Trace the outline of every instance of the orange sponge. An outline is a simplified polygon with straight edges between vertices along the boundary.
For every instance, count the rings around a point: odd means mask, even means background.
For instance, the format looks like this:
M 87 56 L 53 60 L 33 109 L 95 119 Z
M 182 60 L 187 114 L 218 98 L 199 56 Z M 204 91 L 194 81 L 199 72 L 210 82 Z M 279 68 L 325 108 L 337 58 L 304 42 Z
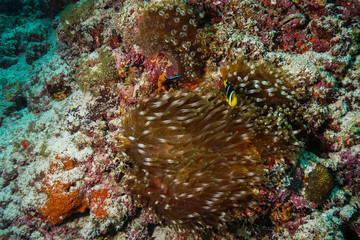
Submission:
M 46 177 L 42 183 L 41 190 L 49 195 L 49 199 L 39 210 L 42 215 L 50 222 L 54 224 L 58 224 L 62 222 L 65 218 L 75 213 L 79 212 L 83 212 L 88 208 L 88 204 L 85 198 L 80 194 L 79 190 L 69 190 L 71 185 L 70 183 L 64 183 L 60 181 L 49 181 L 49 177 Z
M 109 189 L 97 189 L 99 190 L 94 190 L 91 195 L 89 207 L 91 211 L 92 214 L 97 218 L 102 218 L 106 217 L 107 213 L 106 207 L 106 203 L 104 203 L 104 202 L 108 196 L 108 193 Z
M 51 176 L 62 171 L 68 171 L 76 167 L 75 163 L 68 156 L 64 158 L 60 158 L 59 156 L 54 157 L 57 161 L 51 164 L 48 175 L 43 179 L 41 190 L 49 195 L 49 200 L 38 210 L 42 215 L 53 224 L 58 224 L 62 222 L 65 218 L 75 213 L 80 212 L 84 212 L 88 208 L 88 203 L 85 197 L 81 194 L 79 189 L 71 190 L 70 187 L 75 183 L 67 182 L 63 182 L 59 180 L 53 180 Z

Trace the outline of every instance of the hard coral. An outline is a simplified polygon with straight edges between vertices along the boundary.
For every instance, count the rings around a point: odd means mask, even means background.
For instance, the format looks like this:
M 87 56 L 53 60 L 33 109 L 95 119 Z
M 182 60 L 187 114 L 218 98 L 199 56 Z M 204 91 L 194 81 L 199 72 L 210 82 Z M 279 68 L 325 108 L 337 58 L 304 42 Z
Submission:
M 334 186 L 334 181 L 333 181 L 330 173 L 327 169 L 327 168 L 319 164 L 317 164 L 316 168 L 310 173 L 308 178 L 306 181 L 307 186 L 306 187 L 305 191 L 307 200 L 314 203 L 319 204 L 328 198 L 331 193 Z
M 229 219 L 228 211 L 234 209 L 246 210 L 256 206 L 259 198 L 257 192 L 264 180 L 264 161 L 269 157 L 279 157 L 284 154 L 291 156 L 291 151 L 295 150 L 294 141 L 287 140 L 295 138 L 289 130 L 289 138 L 281 139 L 281 128 L 272 130 L 273 126 L 283 122 L 281 114 L 269 114 L 266 119 L 261 116 L 261 111 L 246 98 L 239 98 L 239 104 L 233 108 L 229 107 L 218 88 L 210 90 L 203 87 L 199 93 L 195 94 L 184 90 L 162 94 L 148 99 L 141 103 L 126 115 L 123 121 L 123 137 L 119 138 L 122 151 L 127 154 L 134 163 L 132 171 L 133 177 L 127 182 L 127 186 L 133 191 L 136 199 L 154 211 L 155 215 L 165 220 L 167 224 L 181 230 L 202 231 L 210 227 L 222 227 Z
M 183 80 L 198 79 L 204 73 L 205 61 L 208 54 L 206 45 L 209 43 L 209 27 L 205 25 L 205 12 L 189 4 L 176 0 L 165 0 L 167 1 L 153 2 L 145 5 L 138 23 L 138 27 L 136 37 L 136 41 L 148 54 L 163 53 L 167 58 L 171 60 L 177 71 L 177 75 L 183 75 Z
M 114 47 L 118 46 L 118 42 L 121 38 L 118 33 L 111 31 L 110 23 L 112 14 L 106 11 L 102 13 L 105 13 L 100 17 L 97 16 L 97 10 L 104 8 L 109 9 L 105 2 L 110 2 L 108 1 L 84 0 L 74 4 L 70 4 L 60 13 L 61 20 L 57 30 L 57 37 L 60 42 L 66 45 L 67 49 L 71 50 L 67 54 L 74 56 L 87 51 L 92 51 L 104 45 Z M 112 12 L 112 9 L 108 10 Z

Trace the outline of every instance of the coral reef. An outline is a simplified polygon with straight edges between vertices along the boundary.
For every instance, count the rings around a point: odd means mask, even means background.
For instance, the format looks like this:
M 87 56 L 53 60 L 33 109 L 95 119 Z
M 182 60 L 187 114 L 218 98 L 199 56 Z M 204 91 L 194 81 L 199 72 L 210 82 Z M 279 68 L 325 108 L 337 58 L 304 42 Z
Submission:
M 2 0 L 0 8 L 0 13 L 4 13 L 17 14 L 21 15 L 23 14 L 26 16 L 35 14 L 41 17 L 53 17 L 63 9 L 68 3 L 72 2 L 76 2 L 78 0 L 21 0 L 15 3 L 10 0 Z
M 68 55 L 81 55 L 82 52 L 90 52 L 104 45 L 113 48 L 118 47 L 122 37 L 115 23 L 120 8 L 121 10 L 122 1 L 103 1 L 101 2 L 93 0 L 88 0 L 84 1 L 80 1 L 77 3 L 70 4 L 61 12 L 60 17 L 61 19 L 56 30 L 58 41 L 69 50 Z M 97 9 L 104 9 L 101 13 Z
M 232 0 L 159 0 L 143 1 L 121 0 L 1 0 L 0 8 L 0 239 L 7 239 L 240 239 L 358 239 L 360 235 L 359 208 L 360 158 L 359 122 L 360 68 L 360 10 L 358 1 Z M 227 102 L 224 81 L 230 86 L 239 104 L 231 108 Z
M 58 28 L 57 32 L 62 42 L 69 45 L 70 43 L 76 41 L 80 41 L 77 43 L 81 44 L 81 40 L 86 32 L 82 31 L 81 27 L 81 23 L 89 18 L 94 14 L 96 1 L 92 0 L 87 0 L 79 3 L 80 4 L 72 3 L 67 5 L 60 15 L 61 20 Z
M 19 26 L 14 30 L 7 29 L 1 34 L 0 53 L 1 58 L 0 63 L 0 67 L 5 69 L 10 67 L 14 65 L 19 61 L 18 57 L 25 53 L 26 62 L 29 64 L 33 64 L 33 62 L 37 60 L 48 52 L 51 46 L 46 40 L 49 30 L 49 24 L 46 20 L 36 19 L 32 23 L 18 21 Z

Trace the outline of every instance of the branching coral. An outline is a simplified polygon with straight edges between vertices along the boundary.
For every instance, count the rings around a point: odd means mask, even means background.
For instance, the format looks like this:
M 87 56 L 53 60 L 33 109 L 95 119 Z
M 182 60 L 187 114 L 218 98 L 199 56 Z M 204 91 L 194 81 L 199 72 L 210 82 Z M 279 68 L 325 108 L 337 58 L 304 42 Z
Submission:
M 139 103 L 138 107 L 128 113 L 123 120 L 123 135 L 120 139 L 122 151 L 134 161 L 133 178 L 126 183 L 134 193 L 136 199 L 154 211 L 157 216 L 176 228 L 202 232 L 209 227 L 222 227 L 229 219 L 229 211 L 233 209 L 245 210 L 255 206 L 259 197 L 256 192 L 264 181 L 264 163 L 266 159 L 293 155 L 298 143 L 290 126 L 280 106 L 294 106 L 288 101 L 294 101 L 294 93 L 282 94 L 275 90 L 274 96 L 260 95 L 272 87 L 275 88 L 282 83 L 277 78 L 270 80 L 260 67 L 253 73 L 254 66 L 249 65 L 249 75 L 255 78 L 246 77 L 238 68 L 239 74 L 248 82 L 249 88 L 243 90 L 244 97 L 240 97 L 238 105 L 232 108 L 226 103 L 220 89 L 216 88 L 211 89 L 202 87 L 197 94 L 183 90 L 162 94 Z M 265 85 L 255 94 L 251 89 L 256 83 L 255 76 L 269 83 L 257 83 Z M 259 108 L 255 99 L 260 97 L 266 98 Z M 229 77 L 237 75 L 223 70 L 224 76 Z M 265 103 L 269 103 L 268 111 L 264 112 Z M 234 64 L 228 69 L 234 69 Z M 241 67 L 246 68 L 245 63 Z
M 136 41 L 148 54 L 163 53 L 170 60 L 177 70 L 177 75 L 182 75 L 184 80 L 195 80 L 200 77 L 204 73 L 205 61 L 208 54 L 206 45 L 209 43 L 210 36 L 209 31 L 209 27 L 205 25 L 205 13 L 201 10 L 189 4 L 176 0 L 168 0 L 159 2 L 153 2 L 144 6 L 141 17 L 139 19 L 138 27 L 136 37 Z

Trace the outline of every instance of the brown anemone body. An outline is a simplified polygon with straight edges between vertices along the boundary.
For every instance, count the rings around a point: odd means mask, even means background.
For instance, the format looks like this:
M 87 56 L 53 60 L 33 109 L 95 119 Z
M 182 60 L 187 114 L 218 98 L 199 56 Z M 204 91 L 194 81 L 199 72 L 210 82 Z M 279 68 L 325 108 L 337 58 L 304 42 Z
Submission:
M 177 75 L 182 75 L 182 81 L 197 80 L 205 73 L 205 61 L 209 54 L 207 48 L 211 33 L 209 27 L 199 25 L 204 25 L 205 13 L 190 4 L 187 4 L 182 1 L 174 0 L 165 0 L 165 1 L 149 3 L 145 5 L 138 22 L 136 38 L 136 42 L 144 49 L 147 54 L 154 54 L 163 53 L 170 60 L 177 70 Z
M 125 116 L 123 123 L 125 140 L 121 150 L 127 154 L 134 163 L 134 167 L 131 172 L 132 176 L 126 183 L 138 201 L 152 210 L 160 219 L 164 219 L 166 223 L 178 229 L 185 229 L 195 231 L 203 231 L 209 227 L 222 227 L 229 219 L 228 212 L 235 208 L 243 210 L 256 206 L 259 198 L 257 192 L 264 181 L 264 162 L 267 156 L 279 157 L 284 153 L 293 149 L 289 144 L 282 145 L 283 140 L 278 138 L 276 132 L 267 131 L 257 108 L 247 100 L 239 100 L 239 104 L 233 108 L 229 107 L 219 89 L 203 89 L 196 94 L 184 90 L 165 93 L 148 99 L 142 102 Z M 275 117 L 269 123 L 276 121 Z

